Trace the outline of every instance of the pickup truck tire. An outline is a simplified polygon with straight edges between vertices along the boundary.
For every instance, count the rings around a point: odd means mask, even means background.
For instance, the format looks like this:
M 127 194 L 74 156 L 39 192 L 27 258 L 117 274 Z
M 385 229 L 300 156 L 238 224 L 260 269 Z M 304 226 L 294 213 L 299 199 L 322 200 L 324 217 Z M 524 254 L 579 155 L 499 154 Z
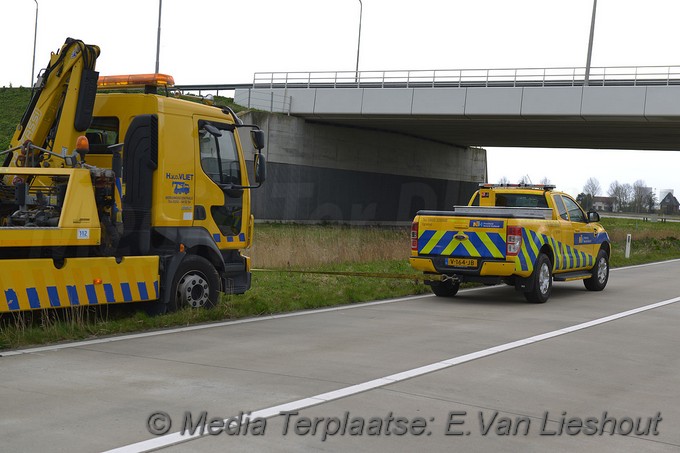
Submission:
M 456 295 L 459 289 L 460 282 L 453 282 L 451 279 L 446 281 L 438 282 L 432 282 L 431 285 L 432 292 L 439 297 L 452 297 Z
M 220 280 L 219 275 L 214 266 L 206 259 L 197 255 L 187 255 L 180 264 L 176 272 L 173 280 L 172 289 L 174 297 L 171 303 L 170 311 L 187 307 L 198 308 L 211 308 L 216 304 L 218 296 L 218 291 L 220 287 Z
M 552 265 L 547 255 L 540 253 L 536 261 L 533 273 L 531 277 L 533 281 L 532 288 L 529 292 L 525 292 L 525 297 L 528 302 L 535 303 L 545 303 L 550 297 L 552 286 Z
M 584 280 L 583 280 L 585 288 L 591 291 L 600 291 L 604 289 L 608 282 L 609 270 L 609 265 L 608 261 L 609 257 L 605 250 L 600 249 L 597 256 L 595 265 L 592 270 L 592 277 Z

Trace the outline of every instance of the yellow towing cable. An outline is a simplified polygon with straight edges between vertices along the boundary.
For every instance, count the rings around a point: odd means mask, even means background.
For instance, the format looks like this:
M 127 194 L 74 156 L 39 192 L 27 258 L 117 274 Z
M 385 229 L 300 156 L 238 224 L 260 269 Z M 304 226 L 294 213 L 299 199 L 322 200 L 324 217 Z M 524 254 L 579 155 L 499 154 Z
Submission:
M 445 279 L 443 275 L 436 274 L 419 276 L 411 274 L 382 273 L 364 272 L 334 271 L 312 271 L 300 270 L 278 269 L 257 269 L 251 269 L 252 272 L 289 273 L 310 274 L 338 276 L 347 276 L 373 278 L 396 279 L 401 279 L 415 281 L 441 281 Z

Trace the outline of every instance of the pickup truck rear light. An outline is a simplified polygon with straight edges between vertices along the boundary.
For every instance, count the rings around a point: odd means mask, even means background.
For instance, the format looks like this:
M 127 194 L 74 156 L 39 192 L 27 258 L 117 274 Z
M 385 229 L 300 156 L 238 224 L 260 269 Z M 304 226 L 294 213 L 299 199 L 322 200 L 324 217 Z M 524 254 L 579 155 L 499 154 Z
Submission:
M 506 256 L 517 256 L 521 249 L 522 241 L 522 227 L 516 226 L 508 226 L 507 230 L 506 245 Z
M 411 232 L 411 249 L 414 253 L 418 251 L 418 222 L 414 222 L 412 223 Z

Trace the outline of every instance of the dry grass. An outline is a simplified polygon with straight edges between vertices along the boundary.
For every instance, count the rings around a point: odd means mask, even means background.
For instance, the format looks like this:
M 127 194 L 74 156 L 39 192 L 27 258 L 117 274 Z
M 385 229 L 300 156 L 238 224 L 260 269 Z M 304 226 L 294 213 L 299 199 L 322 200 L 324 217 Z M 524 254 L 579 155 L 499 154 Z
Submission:
M 376 227 L 352 227 L 317 225 L 257 224 L 255 230 L 253 245 L 247 253 L 252 257 L 254 267 L 261 268 L 312 267 L 325 264 L 390 260 L 407 260 L 410 253 L 409 228 L 405 227 L 394 228 Z
M 253 246 L 246 252 L 252 257 L 254 268 L 303 268 L 308 269 L 328 264 L 353 263 L 393 260 L 407 260 L 410 255 L 409 227 L 353 227 L 329 225 L 257 224 Z M 680 223 L 645 222 L 640 219 L 620 219 L 604 218 L 602 222 L 616 247 L 625 245 L 626 235 L 631 232 L 635 243 L 642 241 L 663 240 L 680 237 Z

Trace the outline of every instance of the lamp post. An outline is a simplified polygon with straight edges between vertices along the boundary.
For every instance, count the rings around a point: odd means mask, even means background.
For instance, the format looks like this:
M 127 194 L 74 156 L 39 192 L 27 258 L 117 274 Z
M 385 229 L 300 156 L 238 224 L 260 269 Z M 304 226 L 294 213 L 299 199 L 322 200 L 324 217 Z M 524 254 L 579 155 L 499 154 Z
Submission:
M 586 67 L 584 83 L 585 87 L 589 85 L 590 71 L 592 50 L 593 44 L 594 33 L 596 13 L 597 0 L 593 0 L 593 10 L 592 15 L 590 32 L 588 49 Z
M 359 81 L 359 63 L 360 47 L 361 33 L 361 29 L 362 15 L 363 5 L 361 0 L 359 0 L 360 6 L 360 12 L 359 27 L 358 36 L 357 55 L 356 66 L 355 79 L 358 84 Z
M 159 72 L 159 61 L 160 47 L 161 25 L 162 0 L 159 0 L 158 26 L 157 39 L 157 50 L 156 54 L 155 73 L 158 74 Z
M 37 36 L 38 14 L 38 4 L 37 0 L 34 0 L 36 7 L 35 17 L 34 36 L 33 57 L 32 68 L 31 81 L 30 85 L 32 88 L 34 81 L 35 59 L 36 48 Z

